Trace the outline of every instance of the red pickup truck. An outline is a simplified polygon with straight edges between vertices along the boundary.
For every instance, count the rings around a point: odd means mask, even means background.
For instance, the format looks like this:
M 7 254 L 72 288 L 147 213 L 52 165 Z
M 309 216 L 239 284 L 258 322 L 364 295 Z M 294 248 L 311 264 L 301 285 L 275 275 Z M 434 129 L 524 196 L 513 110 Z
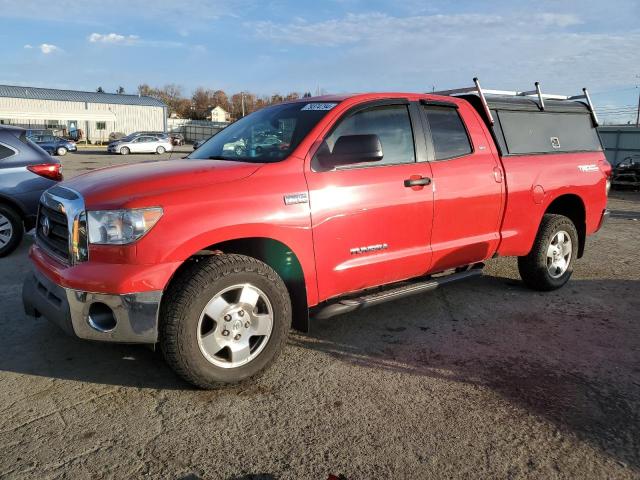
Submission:
M 59 184 L 42 195 L 35 241 L 29 253 L 34 267 L 22 287 L 26 313 L 51 319 L 73 336 L 96 341 L 158 344 L 171 367 L 187 381 L 204 388 L 241 381 L 267 368 L 284 346 L 290 327 L 307 331 L 310 317 L 327 318 L 479 275 L 485 260 L 498 256 L 516 256 L 523 283 L 536 290 L 558 289 L 570 279 L 574 262 L 583 254 L 586 236 L 599 230 L 605 217 L 610 171 L 596 130 L 597 120 L 586 91 L 579 99 L 542 95 L 538 87 L 534 92 L 483 91 L 477 83 L 475 87 L 437 94 L 381 93 L 306 98 L 265 108 L 245 117 L 218 133 L 184 159 L 103 168 Z

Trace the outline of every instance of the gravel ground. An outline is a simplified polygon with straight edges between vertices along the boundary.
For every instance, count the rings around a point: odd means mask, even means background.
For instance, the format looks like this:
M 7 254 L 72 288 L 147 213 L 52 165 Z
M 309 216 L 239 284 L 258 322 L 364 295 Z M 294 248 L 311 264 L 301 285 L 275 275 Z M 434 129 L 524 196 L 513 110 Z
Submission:
M 28 240 L 16 253 L 0 261 L 0 478 L 17 478 L 326 479 L 330 473 L 352 479 L 401 478 L 640 478 L 640 193 L 614 194 L 609 204 L 614 216 L 601 232 L 588 240 L 585 257 L 577 263 L 572 281 L 561 290 L 544 294 L 526 290 L 518 279 L 514 259 L 491 260 L 483 277 L 353 314 L 314 323 L 311 334 L 293 333 L 284 354 L 264 376 L 248 385 L 215 391 L 197 391 L 175 377 L 157 354 L 143 347 L 97 344 L 69 338 L 49 323 L 24 316 L 20 300 L 21 282 L 27 270 Z M 115 157 L 84 151 L 63 158 L 67 177 L 109 162 L 138 161 L 158 156 Z

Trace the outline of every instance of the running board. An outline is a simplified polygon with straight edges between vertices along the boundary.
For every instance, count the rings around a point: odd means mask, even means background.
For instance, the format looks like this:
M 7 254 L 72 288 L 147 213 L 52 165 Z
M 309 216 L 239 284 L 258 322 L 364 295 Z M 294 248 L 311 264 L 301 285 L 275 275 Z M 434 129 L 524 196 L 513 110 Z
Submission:
M 482 263 L 470 269 L 441 277 L 437 277 L 424 281 L 415 281 L 407 285 L 392 287 L 380 292 L 373 293 L 359 297 L 340 300 L 336 303 L 329 304 L 321 307 L 313 313 L 313 318 L 318 319 L 327 319 L 342 314 L 373 306 L 390 301 L 433 290 L 443 285 L 483 275 L 482 274 Z

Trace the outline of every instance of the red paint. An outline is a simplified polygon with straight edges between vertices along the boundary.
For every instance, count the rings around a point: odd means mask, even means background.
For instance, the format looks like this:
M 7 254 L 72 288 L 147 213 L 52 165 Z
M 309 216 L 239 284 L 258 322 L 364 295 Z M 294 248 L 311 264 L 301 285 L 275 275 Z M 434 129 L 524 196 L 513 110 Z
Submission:
M 565 193 L 575 195 L 586 205 L 586 233 L 597 231 L 606 202 L 605 182 L 610 170 L 602 152 L 500 157 L 489 132 L 476 111 L 463 99 L 425 95 L 392 93 L 325 97 L 321 101 L 340 101 L 285 160 L 277 163 L 259 164 L 209 160 L 175 160 L 107 168 L 77 177 L 64 184 L 84 195 L 88 210 L 161 206 L 165 215 L 147 235 L 131 246 L 90 246 L 90 261 L 70 267 L 59 264 L 35 245 L 30 254 L 36 266 L 54 281 L 69 288 L 108 293 L 120 293 L 164 289 L 179 266 L 196 252 L 228 240 L 258 237 L 281 241 L 296 255 L 303 269 L 309 306 L 345 293 L 488 259 L 494 255 L 524 255 L 530 250 L 541 218 L 552 201 Z M 349 108 L 367 101 L 401 97 L 413 101 L 429 98 L 457 103 L 473 144 L 472 154 L 444 161 L 387 166 L 382 165 L 329 172 L 314 172 L 310 160 L 326 134 Z M 284 195 L 308 192 L 309 203 L 285 205 Z M 404 187 L 404 179 L 430 177 L 433 183 L 423 187 Z M 597 171 L 580 171 L 578 165 L 598 164 Z M 355 254 L 352 248 L 372 248 Z

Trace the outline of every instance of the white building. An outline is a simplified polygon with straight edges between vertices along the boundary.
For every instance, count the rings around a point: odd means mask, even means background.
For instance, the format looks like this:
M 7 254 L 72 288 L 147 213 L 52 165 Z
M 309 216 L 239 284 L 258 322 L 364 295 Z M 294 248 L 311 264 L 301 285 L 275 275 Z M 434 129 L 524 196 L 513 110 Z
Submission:
M 0 124 L 12 124 L 34 129 L 43 128 L 61 130 L 67 135 L 74 137 L 81 131 L 83 139 L 87 138 L 91 142 L 108 140 L 110 132 L 120 132 L 127 134 L 137 131 L 167 131 L 167 106 L 160 100 L 145 96 L 76 91 L 0 85 Z
M 211 121 L 214 122 L 229 122 L 230 120 L 230 114 L 220 106 L 217 106 L 211 110 Z

